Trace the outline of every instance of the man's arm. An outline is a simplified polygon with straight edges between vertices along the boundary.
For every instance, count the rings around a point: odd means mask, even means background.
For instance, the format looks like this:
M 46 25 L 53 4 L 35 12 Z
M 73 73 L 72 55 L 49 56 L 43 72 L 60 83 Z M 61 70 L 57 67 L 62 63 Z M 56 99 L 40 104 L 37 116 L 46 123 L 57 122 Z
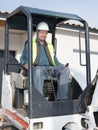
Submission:
M 63 64 L 59 62 L 55 54 L 54 56 L 54 60 L 56 64 L 56 66 L 65 66 Z
M 27 70 L 28 68 L 28 44 L 26 40 L 22 54 L 20 58 L 20 62 Z

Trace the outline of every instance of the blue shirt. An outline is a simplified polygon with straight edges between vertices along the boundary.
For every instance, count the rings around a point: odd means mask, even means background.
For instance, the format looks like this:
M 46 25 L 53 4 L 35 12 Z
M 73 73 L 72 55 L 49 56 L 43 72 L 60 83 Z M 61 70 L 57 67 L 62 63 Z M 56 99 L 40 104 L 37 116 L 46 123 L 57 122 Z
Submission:
M 44 45 L 40 45 L 40 56 L 39 61 L 37 65 L 40 66 L 50 66 L 49 61 L 44 48 Z M 28 43 L 26 42 L 21 56 L 20 58 L 20 62 L 22 65 L 26 63 L 28 63 Z M 54 59 L 56 66 L 62 66 L 62 65 L 58 60 L 55 54 L 54 55 Z

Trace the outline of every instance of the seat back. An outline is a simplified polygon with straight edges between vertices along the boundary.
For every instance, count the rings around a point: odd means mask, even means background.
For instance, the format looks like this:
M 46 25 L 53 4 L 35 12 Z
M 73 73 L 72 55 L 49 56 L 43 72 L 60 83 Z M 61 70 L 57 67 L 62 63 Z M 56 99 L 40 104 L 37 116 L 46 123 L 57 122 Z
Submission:
M 21 89 L 28 89 L 28 76 L 23 76 L 22 72 L 23 74 L 23 70 L 22 69 L 20 73 L 11 72 L 10 75 L 10 83 L 15 87 Z
M 27 92 L 28 86 L 28 76 L 23 76 L 22 72 L 23 74 L 23 70 L 22 69 L 20 73 L 10 72 L 10 81 L 12 88 L 12 93 L 13 107 L 18 108 L 22 107 L 23 103 L 24 105 L 26 101 L 25 102 L 26 98 L 25 100 L 26 95 L 24 95 L 26 89 Z M 27 94 L 28 96 L 28 93 Z

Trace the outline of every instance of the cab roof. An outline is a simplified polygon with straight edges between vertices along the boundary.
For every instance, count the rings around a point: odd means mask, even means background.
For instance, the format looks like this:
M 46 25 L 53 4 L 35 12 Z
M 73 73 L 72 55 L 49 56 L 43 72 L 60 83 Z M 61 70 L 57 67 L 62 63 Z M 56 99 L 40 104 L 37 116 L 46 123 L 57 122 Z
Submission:
M 32 21 L 33 25 L 32 23 L 33 27 L 37 28 L 36 27 L 36 26 L 39 22 L 44 21 L 48 23 L 51 28 L 50 27 L 50 32 L 53 28 L 54 27 L 58 24 L 58 23 L 63 22 L 67 20 L 75 20 L 79 21 L 83 23 L 85 22 L 85 20 L 78 16 L 73 14 L 64 13 L 52 11 L 45 10 L 41 9 L 28 7 L 24 6 L 21 6 L 19 7 L 11 13 L 8 15 L 7 20 L 8 24 L 10 29 L 27 30 L 27 28 L 28 18 L 32 17 Z

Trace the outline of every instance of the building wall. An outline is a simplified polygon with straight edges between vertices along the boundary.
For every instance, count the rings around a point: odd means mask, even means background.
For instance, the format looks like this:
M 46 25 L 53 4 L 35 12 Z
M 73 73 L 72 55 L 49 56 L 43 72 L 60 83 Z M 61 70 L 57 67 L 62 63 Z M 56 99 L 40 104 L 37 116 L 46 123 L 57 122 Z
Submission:
M 57 56 L 60 62 L 64 64 L 69 63 L 69 67 L 74 69 L 81 73 L 85 73 L 85 67 L 81 66 L 80 67 L 79 52 L 79 33 L 80 32 L 71 30 L 72 31 L 62 29 L 58 29 L 56 30 L 57 46 Z M 15 51 L 16 57 L 19 61 L 20 56 L 22 52 L 25 40 L 27 39 L 26 32 L 15 31 L 11 31 L 10 34 L 10 46 L 9 44 L 10 50 L 11 50 Z M 96 34 L 90 34 L 90 42 L 91 58 L 91 66 L 92 78 L 93 78 L 95 74 L 98 67 L 97 63 L 98 51 L 98 35 Z M 3 50 L 4 48 L 4 28 L 2 27 L 0 27 L 0 50 Z M 81 33 L 81 39 L 82 51 L 86 51 L 85 50 L 85 46 L 84 35 L 85 34 Z M 85 64 L 85 56 L 84 52 L 82 52 L 82 63 Z M 47 39 L 51 41 L 50 39 L 51 35 L 49 35 Z M 36 36 L 34 33 L 34 37 Z
M 0 28 L 0 50 L 4 49 L 4 28 Z
M 85 73 L 85 67 L 81 66 L 80 65 L 79 50 L 79 32 L 77 31 L 61 30 L 57 30 L 57 35 L 56 35 L 58 43 L 57 51 L 57 55 L 61 61 L 62 62 L 65 64 L 67 61 L 69 64 L 69 66 L 80 71 L 81 73 Z M 90 32 L 90 53 L 91 67 L 92 79 L 93 79 L 96 73 L 98 66 L 97 57 L 98 59 L 98 34 L 93 34 L 95 33 L 91 34 Z M 81 50 L 83 51 L 81 57 L 82 55 L 82 64 L 85 64 L 85 53 L 84 55 L 85 47 L 84 34 L 82 33 L 80 34 L 81 36 Z
M 91 68 L 92 76 L 93 78 L 96 73 L 96 71 L 98 68 L 98 59 L 97 61 L 98 57 L 98 34 L 94 34 L 96 35 L 91 35 L 90 38 L 90 45 L 91 59 Z

